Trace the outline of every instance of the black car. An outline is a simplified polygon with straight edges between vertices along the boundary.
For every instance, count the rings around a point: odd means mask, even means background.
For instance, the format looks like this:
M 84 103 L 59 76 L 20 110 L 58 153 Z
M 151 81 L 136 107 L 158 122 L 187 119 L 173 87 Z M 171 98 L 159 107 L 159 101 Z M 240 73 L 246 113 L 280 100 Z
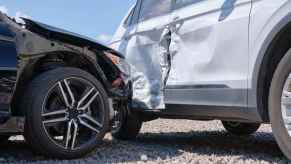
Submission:
M 104 135 L 114 127 L 118 126 L 118 121 L 114 121 L 116 112 L 113 107 L 126 104 L 131 93 L 129 76 L 130 70 L 128 65 L 119 53 L 91 39 L 63 30 L 31 20 L 22 18 L 26 24 L 19 24 L 13 19 L 0 12 L 0 124 L 1 122 L 0 130 L 1 140 L 6 140 L 12 135 L 23 134 L 26 140 L 36 152 L 55 158 L 64 158 L 68 159 L 80 157 L 88 153 L 98 146 L 99 142 L 103 139 Z

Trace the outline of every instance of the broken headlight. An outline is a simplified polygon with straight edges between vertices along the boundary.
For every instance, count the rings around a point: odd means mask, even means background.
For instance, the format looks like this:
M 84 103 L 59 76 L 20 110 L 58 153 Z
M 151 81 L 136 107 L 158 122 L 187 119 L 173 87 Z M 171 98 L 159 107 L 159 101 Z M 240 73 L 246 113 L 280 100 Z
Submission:
M 122 74 L 124 80 L 126 80 L 130 78 L 130 70 L 131 72 L 130 66 L 128 62 L 126 62 L 126 60 L 115 55 L 110 53 L 111 52 L 105 52 L 105 54 L 112 62 L 113 63 L 116 65 L 123 74 L 123 76 Z

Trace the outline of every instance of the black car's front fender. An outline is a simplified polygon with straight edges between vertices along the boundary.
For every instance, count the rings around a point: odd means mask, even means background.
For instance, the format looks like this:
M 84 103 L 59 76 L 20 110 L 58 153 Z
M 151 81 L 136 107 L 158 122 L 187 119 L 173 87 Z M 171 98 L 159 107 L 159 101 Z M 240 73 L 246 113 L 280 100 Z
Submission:
M 32 21 L 26 20 L 27 24 L 25 28 L 8 17 L 0 13 L 0 21 L 6 28 L 5 30 L 12 34 L 8 41 L 15 47 L 11 48 L 16 52 L 8 53 L 10 58 L 13 58 L 14 62 L 14 70 L 17 74 L 17 78 L 15 78 L 14 91 L 14 99 L 11 101 L 17 102 L 22 93 L 25 89 L 25 84 L 34 77 L 37 71 L 38 65 L 44 59 L 51 58 L 51 56 L 57 57 L 61 54 L 64 58 L 69 60 L 73 58 L 77 59 L 75 63 L 78 66 L 82 64 L 91 73 L 103 83 L 105 88 L 108 92 L 110 97 L 116 98 L 127 98 L 130 94 L 129 81 L 123 78 L 123 85 L 117 86 L 113 86 L 114 81 L 121 78 L 123 73 L 105 54 L 108 53 L 115 55 L 121 58 L 120 54 L 109 48 L 100 44 L 83 38 L 58 31 L 54 31 L 40 26 Z M 0 49 L 3 44 L 0 44 Z M 1 37 L 1 30 L 0 35 Z

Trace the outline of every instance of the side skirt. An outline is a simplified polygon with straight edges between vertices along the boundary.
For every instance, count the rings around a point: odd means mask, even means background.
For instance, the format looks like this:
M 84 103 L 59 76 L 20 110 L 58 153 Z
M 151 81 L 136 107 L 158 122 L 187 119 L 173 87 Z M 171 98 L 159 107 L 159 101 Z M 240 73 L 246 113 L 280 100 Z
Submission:
M 216 119 L 221 120 L 235 121 L 246 122 L 263 122 L 257 109 L 248 106 L 247 97 L 248 90 L 240 89 L 233 89 L 227 86 L 223 85 L 187 85 L 185 86 L 167 86 L 165 92 L 165 96 L 166 108 L 162 110 L 156 111 L 146 111 L 147 114 L 151 113 L 161 118 L 182 119 L 205 120 L 212 120 Z
M 192 105 L 170 104 L 166 104 L 166 109 L 155 113 L 157 115 L 161 118 L 182 119 L 203 120 L 216 120 L 214 119 L 221 120 L 234 121 L 247 122 L 251 122 L 262 123 L 262 121 L 257 112 L 256 109 L 244 108 L 235 107 L 217 106 L 210 106 Z

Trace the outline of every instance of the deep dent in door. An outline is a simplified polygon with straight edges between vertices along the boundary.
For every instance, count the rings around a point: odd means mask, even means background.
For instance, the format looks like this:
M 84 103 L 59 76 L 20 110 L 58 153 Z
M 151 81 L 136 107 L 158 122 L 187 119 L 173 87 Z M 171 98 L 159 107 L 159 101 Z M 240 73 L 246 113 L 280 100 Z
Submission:
M 171 64 L 170 61 L 171 58 L 169 53 L 170 39 L 170 30 L 164 28 L 160 35 L 147 35 L 147 32 L 145 32 L 138 34 L 131 39 L 126 44 L 121 46 L 122 47 L 128 50 L 128 52 L 124 53 L 127 61 L 131 64 L 132 68 L 131 71 L 131 75 L 133 84 L 132 108 L 138 108 L 147 110 L 158 109 L 165 109 L 164 96 L 164 92 L 165 86 L 169 73 Z M 142 42 L 143 46 L 139 47 L 134 45 L 140 45 Z M 150 43 L 159 42 L 158 44 L 151 44 Z M 149 44 L 143 44 L 144 43 L 149 43 Z

